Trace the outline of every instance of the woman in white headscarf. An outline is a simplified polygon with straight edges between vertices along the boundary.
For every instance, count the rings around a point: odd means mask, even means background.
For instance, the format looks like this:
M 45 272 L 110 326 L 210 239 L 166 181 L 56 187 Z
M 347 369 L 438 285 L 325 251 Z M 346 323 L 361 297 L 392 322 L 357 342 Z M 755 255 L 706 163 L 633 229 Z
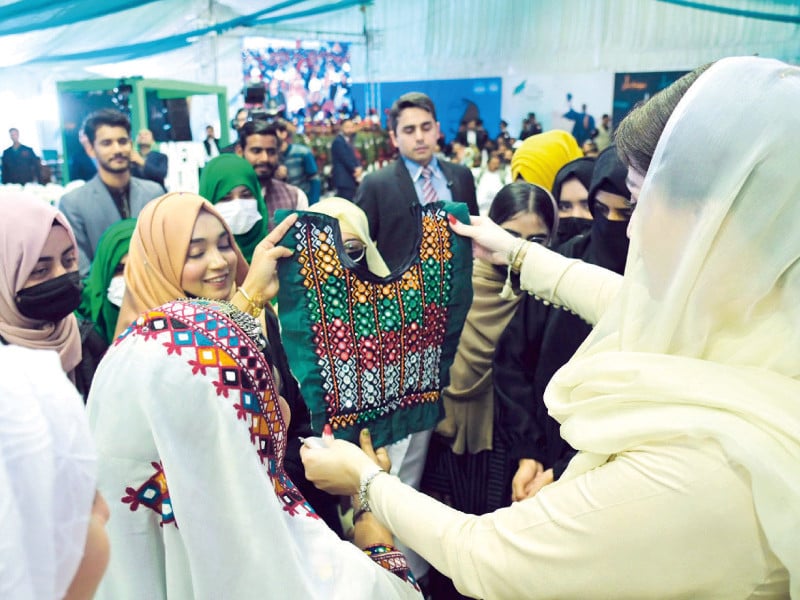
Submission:
M 508 508 L 478 518 L 456 513 L 376 471 L 353 445 L 338 441 L 329 449 L 303 448 L 308 477 L 323 487 L 340 493 L 358 489 L 378 516 L 402 540 L 454 580 L 459 591 L 475 597 L 760 598 L 800 598 L 800 372 L 800 241 L 800 179 L 795 148 L 800 134 L 800 69 L 775 60 L 748 57 L 725 59 L 656 95 L 619 127 L 616 140 L 629 165 L 630 188 L 639 203 L 630 226 L 631 243 L 624 278 L 551 253 L 543 247 L 515 240 L 484 219 L 474 219 L 472 227 L 455 222 L 453 230 L 473 238 L 476 254 L 521 270 L 522 287 L 550 301 L 573 308 L 597 326 L 574 356 L 554 377 L 544 395 L 549 411 L 561 423 L 564 439 L 579 451 L 560 480 Z

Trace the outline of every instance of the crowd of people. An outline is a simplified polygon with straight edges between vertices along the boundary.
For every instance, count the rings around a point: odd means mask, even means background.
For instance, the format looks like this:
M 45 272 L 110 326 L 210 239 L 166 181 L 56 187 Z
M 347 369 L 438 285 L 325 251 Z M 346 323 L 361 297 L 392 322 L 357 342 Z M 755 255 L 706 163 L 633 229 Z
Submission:
M 322 123 L 332 118 L 352 115 L 355 107 L 351 92 L 349 44 L 337 42 L 321 42 L 297 46 L 276 40 L 270 40 L 263 44 L 257 39 L 242 51 L 244 84 L 266 88 L 264 110 L 271 116 L 277 116 L 298 122 L 302 126 L 306 123 Z
M 131 123 L 120 112 L 105 110 L 90 114 L 82 128 L 98 175 L 53 206 L 21 191 L 0 193 L 0 359 L 1 596 L 43 598 L 476 598 L 800 598 L 800 489 L 800 368 L 798 364 L 800 249 L 791 232 L 800 224 L 800 178 L 791 168 L 799 121 L 790 118 L 800 97 L 800 68 L 762 57 L 727 58 L 698 68 L 630 112 L 595 158 L 587 155 L 571 131 L 537 131 L 516 143 L 504 127 L 496 140 L 488 139 L 477 120 L 464 123 L 454 150 L 479 148 L 484 168 L 446 153 L 432 99 L 415 91 L 397 97 L 388 115 L 388 136 L 398 158 L 375 171 L 364 169 L 350 143 L 356 125 L 345 120 L 335 152 L 343 161 L 334 178 L 337 196 L 326 195 L 303 166 L 311 163 L 282 123 L 245 119 L 231 152 L 221 148 L 202 170 L 199 194 L 164 187 L 133 175 Z

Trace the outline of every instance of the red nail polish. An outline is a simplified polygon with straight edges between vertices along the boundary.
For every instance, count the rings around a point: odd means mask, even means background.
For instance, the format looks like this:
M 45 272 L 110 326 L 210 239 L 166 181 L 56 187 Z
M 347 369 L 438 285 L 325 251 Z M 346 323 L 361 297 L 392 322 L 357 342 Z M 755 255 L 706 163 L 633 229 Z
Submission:
M 331 425 L 328 423 L 326 423 L 323 428 L 323 432 L 322 435 L 323 439 L 333 439 L 333 435 Z
M 456 217 L 454 215 L 450 214 L 448 214 L 448 219 L 451 225 L 455 224 L 457 221 Z

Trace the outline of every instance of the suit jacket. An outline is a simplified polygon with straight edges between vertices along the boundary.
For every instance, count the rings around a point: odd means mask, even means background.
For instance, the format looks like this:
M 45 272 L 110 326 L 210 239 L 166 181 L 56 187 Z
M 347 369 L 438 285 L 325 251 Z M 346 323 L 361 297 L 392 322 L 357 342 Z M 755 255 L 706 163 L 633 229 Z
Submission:
M 73 229 L 78 244 L 79 254 L 79 269 L 82 276 L 87 276 L 99 239 L 108 227 L 122 218 L 107 188 L 98 174 L 82 186 L 62 196 L 58 207 L 68 220 Z M 147 202 L 164 194 L 163 188 L 155 182 L 131 177 L 130 182 L 129 201 L 131 217 L 136 217 Z
M 391 272 L 406 268 L 417 254 L 420 242 L 420 205 L 414 184 L 403 160 L 396 161 L 365 177 L 358 189 L 354 201 L 367 215 L 371 235 Z M 440 160 L 438 164 L 448 183 L 453 201 L 466 202 L 470 215 L 479 215 L 474 180 L 471 172 L 463 166 Z
M 205 150 L 207 156 L 211 156 L 211 152 L 212 142 L 207 137 L 203 142 Z M 215 138 L 213 140 L 213 145 L 217 148 L 218 154 L 220 150 L 219 139 Z
M 150 151 L 145 158 L 144 165 L 140 167 L 138 164 L 131 164 L 131 175 L 138 178 L 153 181 L 162 186 L 162 193 L 166 191 L 166 187 L 163 185 L 168 172 L 168 156 L 158 151 Z
M 338 196 L 352 200 L 358 185 L 354 175 L 355 170 L 360 164 L 352 147 L 347 141 L 343 135 L 339 134 L 334 139 L 331 146 L 332 178 L 332 185 Z

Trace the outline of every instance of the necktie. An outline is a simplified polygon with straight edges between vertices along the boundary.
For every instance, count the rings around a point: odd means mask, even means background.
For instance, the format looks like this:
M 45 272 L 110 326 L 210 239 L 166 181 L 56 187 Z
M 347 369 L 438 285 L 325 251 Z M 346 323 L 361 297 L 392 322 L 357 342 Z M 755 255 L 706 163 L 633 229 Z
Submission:
M 426 205 L 432 202 L 436 202 L 438 200 L 438 196 L 433 186 L 432 180 L 433 172 L 429 166 L 422 167 L 423 187 L 423 205 Z

